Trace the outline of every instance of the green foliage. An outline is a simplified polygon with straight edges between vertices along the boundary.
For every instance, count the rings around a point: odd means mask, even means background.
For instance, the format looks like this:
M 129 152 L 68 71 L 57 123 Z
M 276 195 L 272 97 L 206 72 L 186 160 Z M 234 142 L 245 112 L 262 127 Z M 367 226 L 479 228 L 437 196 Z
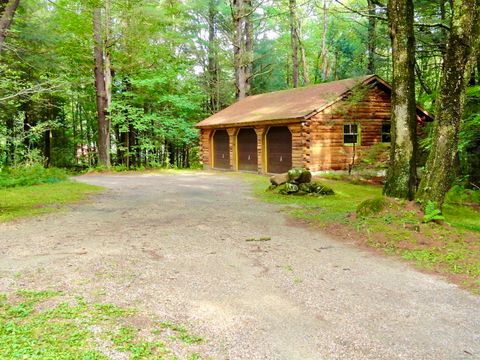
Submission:
M 471 205 L 476 204 L 480 205 L 480 189 L 469 189 L 464 186 L 460 185 L 454 185 L 446 195 L 446 201 L 450 203 L 462 204 L 466 204 Z
M 357 215 L 365 217 L 367 216 L 374 215 L 379 213 L 384 209 L 386 205 L 386 201 L 384 197 L 376 197 L 369 199 L 365 200 L 358 205 L 356 211 Z
M 428 201 L 425 207 L 423 220 L 424 224 L 432 221 L 440 221 L 445 219 L 443 215 L 442 214 L 441 210 L 436 208 L 436 204 L 432 201 Z
M 45 168 L 39 164 L 31 166 L 24 166 L 13 168 L 4 169 L 0 174 L 0 188 L 6 188 L 24 186 L 29 186 L 43 184 L 52 184 L 64 181 L 68 178 L 65 170 L 56 168 Z

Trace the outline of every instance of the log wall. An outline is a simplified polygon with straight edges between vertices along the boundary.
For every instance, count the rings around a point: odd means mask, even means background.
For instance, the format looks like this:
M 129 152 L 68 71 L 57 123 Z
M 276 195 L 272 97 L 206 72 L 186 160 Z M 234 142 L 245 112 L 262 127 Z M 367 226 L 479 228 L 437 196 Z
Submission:
M 347 100 L 338 102 L 309 119 L 305 126 L 308 130 L 308 136 L 306 140 L 305 159 L 306 167 L 312 171 L 331 170 L 346 170 L 351 163 L 355 152 L 355 163 L 358 163 L 366 149 L 375 144 L 381 142 L 381 134 L 382 124 L 390 122 L 390 95 L 377 88 L 369 90 L 364 100 L 353 104 Z M 343 143 L 343 125 L 357 123 L 360 134 L 360 143 L 355 146 Z

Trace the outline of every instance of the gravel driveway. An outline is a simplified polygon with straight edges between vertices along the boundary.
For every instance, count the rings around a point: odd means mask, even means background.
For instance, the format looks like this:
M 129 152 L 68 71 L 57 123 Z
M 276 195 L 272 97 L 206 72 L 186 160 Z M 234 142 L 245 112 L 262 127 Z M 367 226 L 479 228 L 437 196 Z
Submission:
M 187 324 L 208 341 L 202 349 L 202 355 L 220 359 L 480 359 L 480 299 L 439 278 L 419 272 L 402 263 L 379 257 L 332 239 L 318 231 L 296 225 L 286 217 L 279 206 L 260 202 L 253 197 L 249 187 L 240 177 L 227 174 L 199 172 L 181 172 L 174 174 L 80 176 L 79 181 L 104 186 L 109 190 L 86 203 L 73 206 L 70 211 L 0 225 L 0 291 L 8 291 L 16 287 L 37 288 L 61 288 L 66 292 L 81 293 L 87 296 L 103 296 L 103 300 L 138 308 L 149 314 Z M 270 241 L 245 241 L 270 236 Z

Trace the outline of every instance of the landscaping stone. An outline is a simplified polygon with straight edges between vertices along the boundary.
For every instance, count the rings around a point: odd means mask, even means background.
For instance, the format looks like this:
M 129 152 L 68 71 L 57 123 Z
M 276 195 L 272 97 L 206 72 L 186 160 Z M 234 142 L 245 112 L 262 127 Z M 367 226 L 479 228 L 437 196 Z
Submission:
M 270 176 L 270 181 L 272 185 L 278 186 L 286 183 L 289 179 L 288 178 L 288 174 L 286 173 L 282 173 L 284 174 L 278 174 L 271 177 Z

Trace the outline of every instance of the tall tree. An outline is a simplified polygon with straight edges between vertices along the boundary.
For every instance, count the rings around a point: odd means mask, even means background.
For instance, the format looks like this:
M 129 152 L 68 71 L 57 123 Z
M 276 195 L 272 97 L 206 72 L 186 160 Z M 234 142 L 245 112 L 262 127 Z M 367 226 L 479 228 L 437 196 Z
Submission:
M 217 8 L 217 0 L 209 0 L 208 15 L 208 34 L 207 65 L 207 85 L 209 93 L 209 111 L 212 113 L 219 111 L 219 67 L 217 46 L 216 42 L 217 32 L 216 20 L 218 11 Z
M 429 201 L 434 202 L 437 207 L 441 207 L 444 201 L 445 195 L 450 188 L 455 175 L 454 171 L 458 148 L 458 138 L 464 110 L 465 92 L 470 77 L 470 73 L 478 56 L 480 44 L 480 2 L 476 0 L 453 0 L 452 17 L 450 23 L 450 28 L 444 60 L 439 93 L 436 101 L 435 122 L 433 132 L 433 142 L 426 166 L 425 174 L 420 183 L 417 197 L 425 204 Z
M 16 11 L 19 4 L 20 0 L 11 0 L 6 4 L 0 19 L 0 54 L 1 54 L 6 36 L 14 17 Z
M 105 38 L 104 45 L 105 43 L 104 66 L 104 73 L 106 93 L 106 105 L 107 109 L 111 106 L 112 98 L 112 84 L 113 80 L 112 75 L 111 52 L 111 48 L 113 45 L 113 40 L 111 34 L 111 4 L 110 0 L 105 0 Z
M 253 8 L 253 0 L 244 0 L 245 4 L 245 39 L 245 54 L 243 58 L 245 70 L 246 91 L 246 95 L 250 94 L 252 78 L 253 78 L 253 20 L 252 18 L 254 9 Z
M 327 77 L 327 50 L 326 43 L 327 39 L 328 21 L 328 11 L 327 0 L 323 0 L 323 30 L 322 35 L 321 58 L 321 79 L 322 81 L 326 81 Z
M 298 43 L 300 48 L 301 60 L 302 64 L 303 76 L 304 85 L 308 85 L 310 82 L 310 77 L 309 72 L 306 55 L 305 47 L 302 41 L 301 36 L 302 32 L 301 31 L 301 24 L 299 24 L 297 30 L 297 35 Z
M 367 0 L 368 4 L 368 30 L 367 51 L 368 55 L 367 74 L 375 74 L 375 63 L 376 41 L 376 3 L 372 0 Z
M 289 0 L 290 22 L 291 44 L 292 66 L 292 86 L 297 89 L 299 82 L 299 72 L 298 49 L 298 36 L 296 8 L 297 7 L 296 0 Z
M 391 134 L 392 132 L 390 159 L 384 191 L 385 195 L 406 199 L 413 199 L 416 188 L 417 129 L 416 114 L 415 89 L 415 43 L 413 26 L 414 18 L 413 0 L 389 0 L 387 5 L 388 19 L 392 48 L 393 70 L 391 124 Z
M 102 33 L 102 24 L 101 9 L 96 7 L 93 11 L 93 23 L 94 45 L 94 52 L 95 66 L 94 70 L 95 80 L 98 128 L 98 155 L 100 164 L 106 167 L 110 167 L 110 129 L 109 122 L 106 115 L 107 103 L 106 87 L 104 73 L 104 57 Z
M 252 75 L 253 49 L 253 26 L 251 18 L 253 11 L 253 7 L 252 0 L 230 0 L 231 13 L 233 22 L 234 34 L 233 38 L 234 58 L 235 81 L 236 87 L 236 96 L 237 100 L 243 99 L 249 94 Z

